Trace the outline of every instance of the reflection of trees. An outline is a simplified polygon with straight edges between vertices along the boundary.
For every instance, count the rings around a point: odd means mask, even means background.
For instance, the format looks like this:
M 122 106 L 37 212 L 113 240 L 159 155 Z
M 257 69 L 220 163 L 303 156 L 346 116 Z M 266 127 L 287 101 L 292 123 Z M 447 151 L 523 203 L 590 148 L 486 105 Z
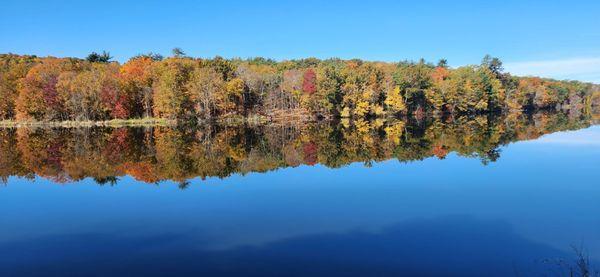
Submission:
M 361 162 L 367 165 L 379 161 L 394 159 L 404 162 L 416 161 L 432 157 L 443 159 L 452 152 L 462 156 L 480 159 L 485 164 L 496 161 L 500 156 L 499 147 L 514 141 L 533 139 L 552 132 L 582 128 L 590 125 L 590 119 L 584 116 L 574 117 L 570 113 L 548 112 L 532 114 L 489 115 L 397 120 L 399 119 L 365 121 L 319 122 L 300 125 L 286 124 L 244 127 L 210 126 L 191 128 L 146 127 L 140 128 L 21 129 L 0 129 L 0 176 L 5 183 L 8 176 L 40 176 L 61 183 L 80 180 L 90 177 L 102 184 L 114 184 L 119 180 L 118 176 L 128 175 L 142 182 L 155 183 L 165 180 L 173 180 L 186 187 L 190 178 L 225 177 L 235 173 L 264 172 L 278 168 L 320 164 L 330 167 L 339 167 L 355 162 Z

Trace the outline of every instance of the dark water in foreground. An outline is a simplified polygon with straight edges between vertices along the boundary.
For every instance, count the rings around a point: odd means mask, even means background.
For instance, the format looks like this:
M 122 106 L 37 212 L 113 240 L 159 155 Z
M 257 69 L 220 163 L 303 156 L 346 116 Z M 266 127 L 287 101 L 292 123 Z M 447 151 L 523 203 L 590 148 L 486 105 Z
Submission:
M 600 257 L 600 128 L 585 118 L 570 118 L 564 115 L 533 115 L 514 118 L 467 118 L 418 122 L 360 122 L 348 125 L 284 126 L 199 130 L 147 129 L 0 130 L 0 174 L 6 181 L 0 189 L 0 276 L 309 276 L 565 276 L 576 259 L 572 244 L 588 253 L 593 267 Z

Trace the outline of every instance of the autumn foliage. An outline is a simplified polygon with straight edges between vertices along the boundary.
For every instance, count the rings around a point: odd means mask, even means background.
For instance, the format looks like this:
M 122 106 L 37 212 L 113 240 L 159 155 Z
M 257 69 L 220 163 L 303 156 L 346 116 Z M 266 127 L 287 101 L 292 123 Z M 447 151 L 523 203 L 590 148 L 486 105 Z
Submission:
M 181 50 L 172 57 L 164 58 L 156 54 L 139 55 L 122 64 L 109 61 L 112 57 L 107 53 L 92 55 L 86 59 L 22 56 L 10 54 L 0 55 L 0 119 L 26 121 L 93 121 L 153 117 L 193 121 L 203 121 L 232 116 L 254 116 L 273 117 L 298 113 L 319 117 L 338 117 L 358 119 L 415 114 L 478 114 L 503 111 L 520 112 L 527 110 L 567 110 L 599 105 L 592 94 L 599 89 L 597 85 L 573 81 L 561 81 L 532 77 L 516 77 L 502 71 L 502 61 L 488 56 L 478 65 L 449 68 L 445 59 L 436 65 L 423 61 L 391 63 L 333 59 L 319 60 L 314 58 L 279 62 L 262 58 L 246 59 L 226 59 L 219 57 L 205 59 L 186 57 Z
M 316 74 L 312 68 L 308 68 L 304 74 L 303 79 L 303 83 L 302 88 L 304 93 L 311 94 L 315 93 L 316 89 Z

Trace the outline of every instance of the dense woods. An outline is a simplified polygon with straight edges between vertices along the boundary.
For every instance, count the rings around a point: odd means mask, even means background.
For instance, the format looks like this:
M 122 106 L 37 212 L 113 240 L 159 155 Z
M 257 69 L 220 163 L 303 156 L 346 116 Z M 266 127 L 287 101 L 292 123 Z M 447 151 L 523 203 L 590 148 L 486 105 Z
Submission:
M 534 114 L 522 113 L 491 115 L 430 117 L 421 119 L 411 118 L 407 120 L 390 119 L 325 121 L 296 124 L 292 123 L 234 127 L 206 125 L 189 128 L 178 127 L 108 128 L 0 128 L 0 180 L 6 182 L 10 176 L 33 178 L 37 175 L 61 183 L 76 181 L 90 177 L 100 184 L 115 184 L 121 176 L 128 175 L 140 181 L 151 183 L 172 180 L 185 187 L 191 178 L 226 177 L 236 173 L 263 172 L 285 167 L 320 164 L 330 167 L 339 167 L 355 162 L 362 162 L 368 165 L 373 162 L 394 159 L 404 162 L 416 161 L 431 157 L 443 159 L 451 153 L 479 159 L 484 163 L 495 162 L 500 156 L 500 146 L 517 141 L 533 139 L 552 132 L 584 128 L 593 123 L 590 115 L 573 112 L 543 111 Z
M 122 64 L 112 62 L 109 53 L 93 53 L 85 59 L 24 56 L 9 54 L 0 54 L 0 120 L 35 121 L 92 121 L 151 117 L 192 121 L 204 121 L 230 117 L 247 117 L 258 116 L 274 119 L 293 116 L 304 118 L 348 118 L 359 119 L 405 115 L 448 114 L 480 114 L 495 111 L 560 110 L 597 108 L 600 104 L 600 88 L 596 85 L 574 81 L 559 81 L 534 77 L 516 77 L 503 72 L 501 60 L 486 56 L 479 65 L 450 68 L 444 59 L 434 65 L 425 61 L 392 63 L 334 59 L 322 60 L 313 58 L 278 62 L 263 58 L 245 59 L 226 59 L 219 57 L 204 59 L 187 57 L 180 49 L 175 49 L 173 55 L 167 58 L 154 54 L 139 55 Z

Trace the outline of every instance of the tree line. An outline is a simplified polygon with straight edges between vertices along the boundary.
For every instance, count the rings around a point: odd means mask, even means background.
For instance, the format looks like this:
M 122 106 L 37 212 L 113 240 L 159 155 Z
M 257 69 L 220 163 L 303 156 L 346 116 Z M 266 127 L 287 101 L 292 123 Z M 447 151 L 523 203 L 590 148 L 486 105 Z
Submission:
M 125 63 L 111 62 L 112 57 L 107 52 L 90 54 L 86 59 L 45 57 L 5 54 L 0 54 L 0 120 L 37 121 L 77 121 L 123 119 L 150 117 L 186 120 L 211 120 L 236 116 L 264 116 L 271 117 L 296 115 L 308 118 L 369 118 L 400 115 L 451 114 L 478 114 L 496 111 L 515 111 L 548 109 L 561 110 L 600 106 L 600 90 L 597 85 L 575 81 L 560 81 L 535 77 L 516 77 L 504 72 L 500 59 L 486 56 L 479 65 L 451 68 L 445 59 L 434 64 L 421 60 L 417 62 L 406 61 L 393 63 L 334 59 L 321 60 L 312 58 L 279 62 L 265 58 L 242 59 L 226 59 L 219 57 L 208 59 L 187 57 L 181 49 L 174 49 L 172 56 L 166 58 L 152 53 L 133 57 Z
M 495 162 L 500 156 L 499 147 L 515 141 L 534 139 L 549 133 L 588 127 L 591 123 L 591 115 L 551 111 L 542 111 L 534 114 L 524 113 L 510 113 L 467 116 L 453 116 L 404 119 L 342 120 L 337 123 L 330 121 L 318 121 L 301 124 L 288 123 L 239 127 L 231 127 L 207 124 L 190 128 L 153 127 L 135 128 L 0 128 L 0 180 L 6 182 L 10 176 L 32 178 L 39 176 L 61 183 L 77 181 L 90 177 L 100 184 L 116 183 L 120 176 L 129 175 L 141 182 L 152 183 L 171 180 L 186 186 L 189 179 L 215 177 L 224 178 L 236 173 L 263 172 L 285 167 L 320 164 L 334 168 L 360 161 L 368 165 L 374 162 L 395 159 L 405 163 L 432 157 L 443 159 L 450 153 L 478 159 L 485 163 Z

